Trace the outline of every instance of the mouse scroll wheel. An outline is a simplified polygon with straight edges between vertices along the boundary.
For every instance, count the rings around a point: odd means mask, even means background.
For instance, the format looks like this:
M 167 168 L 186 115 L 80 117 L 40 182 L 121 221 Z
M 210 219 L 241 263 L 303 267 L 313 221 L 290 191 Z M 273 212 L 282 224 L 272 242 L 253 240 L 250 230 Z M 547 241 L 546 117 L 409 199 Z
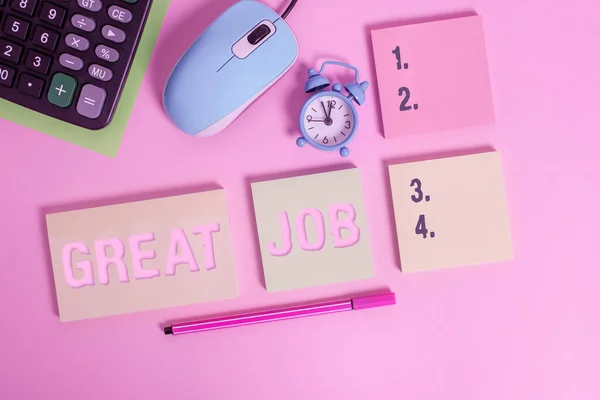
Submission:
M 262 24 L 253 30 L 248 37 L 248 42 L 253 45 L 257 44 L 268 35 L 272 32 L 268 25 Z

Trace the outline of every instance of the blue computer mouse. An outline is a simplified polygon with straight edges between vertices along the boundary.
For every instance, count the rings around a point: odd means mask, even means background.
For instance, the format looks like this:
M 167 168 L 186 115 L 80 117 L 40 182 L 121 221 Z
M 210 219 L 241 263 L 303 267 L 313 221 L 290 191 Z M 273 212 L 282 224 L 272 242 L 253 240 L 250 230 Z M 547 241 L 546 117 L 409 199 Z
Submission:
M 166 85 L 163 98 L 164 107 L 168 116 L 179 129 L 190 135 L 209 136 L 216 134 L 233 122 L 248 106 L 277 81 L 291 68 L 298 56 L 298 43 L 291 29 L 281 16 L 264 4 L 251 0 L 242 0 L 232 6 L 216 19 L 191 46 L 182 57 L 174 69 Z

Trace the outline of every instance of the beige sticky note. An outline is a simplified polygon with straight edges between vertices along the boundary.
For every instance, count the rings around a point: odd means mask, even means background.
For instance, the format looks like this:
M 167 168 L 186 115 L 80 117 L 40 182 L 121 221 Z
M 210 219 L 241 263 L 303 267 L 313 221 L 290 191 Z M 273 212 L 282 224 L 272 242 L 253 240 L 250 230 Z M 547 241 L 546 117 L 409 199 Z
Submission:
M 277 291 L 372 278 L 373 270 L 368 229 L 359 173 L 357 169 L 346 170 L 256 183 L 252 183 L 252 189 L 257 226 L 267 291 Z
M 392 195 L 402 272 L 412 272 L 459 266 L 471 265 L 510 260 L 513 256 L 500 155 L 497 151 L 479 154 L 394 165 L 389 167 Z
M 205 192 L 46 215 L 52 263 L 61 321 L 77 320 L 237 297 L 237 286 L 224 190 Z

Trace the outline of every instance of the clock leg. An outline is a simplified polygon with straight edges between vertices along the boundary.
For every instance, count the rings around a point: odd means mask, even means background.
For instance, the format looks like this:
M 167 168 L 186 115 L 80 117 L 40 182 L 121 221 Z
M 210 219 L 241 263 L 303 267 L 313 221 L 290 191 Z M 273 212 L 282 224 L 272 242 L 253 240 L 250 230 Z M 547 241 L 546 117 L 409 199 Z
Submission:
M 301 137 L 297 139 L 296 143 L 298 147 L 304 147 L 306 145 L 307 141 L 302 137 Z
M 350 153 L 350 150 L 346 147 L 342 147 L 340 150 L 340 155 L 343 157 L 348 157 Z

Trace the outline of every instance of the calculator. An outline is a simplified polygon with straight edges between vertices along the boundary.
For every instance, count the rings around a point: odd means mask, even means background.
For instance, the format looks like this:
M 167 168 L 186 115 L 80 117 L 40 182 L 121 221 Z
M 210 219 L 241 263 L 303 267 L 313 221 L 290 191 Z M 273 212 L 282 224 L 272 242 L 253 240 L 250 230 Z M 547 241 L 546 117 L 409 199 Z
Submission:
M 32 110 L 90 130 L 98 130 L 107 126 L 111 121 L 127 78 L 153 0 L 0 0 L 0 98 L 7 100 Z

